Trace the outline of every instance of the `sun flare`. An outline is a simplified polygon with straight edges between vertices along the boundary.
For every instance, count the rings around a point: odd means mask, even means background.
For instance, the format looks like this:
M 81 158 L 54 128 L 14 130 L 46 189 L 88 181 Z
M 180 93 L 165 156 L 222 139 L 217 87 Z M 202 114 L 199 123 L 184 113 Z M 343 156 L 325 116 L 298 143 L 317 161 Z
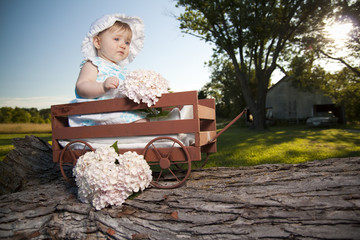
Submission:
M 335 22 L 335 23 L 326 27 L 325 26 L 325 30 L 327 38 L 334 40 L 334 42 L 338 45 L 344 45 L 344 42 L 349 38 L 349 34 L 351 30 L 353 27 L 352 23 L 349 22 L 345 23 L 341 23 Z
M 327 53 L 331 56 L 335 58 L 347 58 L 350 54 L 350 49 L 346 47 L 350 38 L 350 33 L 353 29 L 353 25 L 351 21 L 342 22 L 338 22 L 329 20 L 326 24 L 323 33 L 322 31 L 323 36 L 331 42 L 331 43 L 324 48 Z M 328 72 L 335 72 L 340 70 L 345 66 L 338 61 L 329 59 L 321 59 L 320 62 Z

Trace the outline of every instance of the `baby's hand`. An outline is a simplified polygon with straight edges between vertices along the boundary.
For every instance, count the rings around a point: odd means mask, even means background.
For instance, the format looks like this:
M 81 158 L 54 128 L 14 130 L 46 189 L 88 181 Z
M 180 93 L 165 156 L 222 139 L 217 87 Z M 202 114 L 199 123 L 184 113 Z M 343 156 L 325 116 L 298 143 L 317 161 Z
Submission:
M 104 81 L 103 86 L 106 92 L 107 91 L 111 89 L 116 89 L 118 87 L 119 83 L 119 79 L 116 77 L 109 77 Z

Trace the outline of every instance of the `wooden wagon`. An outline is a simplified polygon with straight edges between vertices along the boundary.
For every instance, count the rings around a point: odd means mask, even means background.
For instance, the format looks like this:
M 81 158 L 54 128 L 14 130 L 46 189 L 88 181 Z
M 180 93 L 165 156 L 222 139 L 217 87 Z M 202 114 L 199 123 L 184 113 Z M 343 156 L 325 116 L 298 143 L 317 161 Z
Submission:
M 174 188 L 182 185 L 190 175 L 192 162 L 196 162 L 202 165 L 202 153 L 209 154 L 217 151 L 216 142 L 217 135 L 216 130 L 215 103 L 214 99 L 198 99 L 196 90 L 195 91 L 182 92 L 163 94 L 154 107 L 169 110 L 175 107 L 181 109 L 185 106 L 192 106 L 193 115 L 192 119 L 188 119 L 157 121 L 134 123 L 90 126 L 78 127 L 69 127 L 68 121 L 68 117 L 73 115 L 90 114 L 146 109 L 148 107 L 144 104 L 138 104 L 127 98 L 104 100 L 78 103 L 55 105 L 51 106 L 53 161 L 58 162 L 64 178 L 68 180 L 65 170 L 66 166 L 75 166 L 77 158 L 86 152 L 94 150 L 90 143 L 83 140 L 90 138 L 95 139 L 125 137 L 148 136 L 153 136 L 152 140 L 148 142 L 144 148 L 123 148 L 119 149 L 120 153 L 128 151 L 133 151 L 143 155 L 145 159 L 152 168 L 153 172 L 153 178 L 152 185 L 159 188 Z M 193 144 L 187 146 L 179 140 L 173 137 L 174 134 L 191 134 L 195 137 Z M 66 146 L 60 145 L 60 140 L 69 140 Z M 82 143 L 82 147 L 73 147 Z

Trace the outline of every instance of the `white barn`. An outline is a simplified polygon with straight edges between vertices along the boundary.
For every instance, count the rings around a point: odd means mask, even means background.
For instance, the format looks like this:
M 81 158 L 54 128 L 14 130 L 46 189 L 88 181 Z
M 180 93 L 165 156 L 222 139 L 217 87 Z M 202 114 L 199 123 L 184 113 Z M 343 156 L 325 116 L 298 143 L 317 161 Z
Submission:
M 285 120 L 292 121 L 303 121 L 312 116 L 317 112 L 332 111 L 336 115 L 341 118 L 342 117 L 338 115 L 342 115 L 339 107 L 336 107 L 334 103 L 330 97 L 326 96 L 319 91 L 311 92 L 299 89 L 293 86 L 288 76 L 283 78 L 268 90 L 266 101 L 266 106 L 268 110 L 270 110 L 273 119 Z

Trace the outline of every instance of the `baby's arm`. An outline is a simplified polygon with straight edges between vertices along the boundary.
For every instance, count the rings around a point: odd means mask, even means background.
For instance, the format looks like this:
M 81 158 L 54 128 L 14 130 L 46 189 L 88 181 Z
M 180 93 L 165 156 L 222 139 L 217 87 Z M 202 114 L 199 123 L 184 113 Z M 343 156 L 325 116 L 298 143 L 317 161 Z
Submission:
M 83 66 L 81 70 L 76 84 L 76 89 L 79 96 L 86 98 L 95 98 L 103 96 L 108 90 L 113 89 L 118 87 L 119 83 L 119 79 L 115 77 L 111 77 L 107 78 L 104 82 L 97 82 L 96 80 L 98 72 L 97 67 L 95 66 L 90 62 L 86 62 Z

